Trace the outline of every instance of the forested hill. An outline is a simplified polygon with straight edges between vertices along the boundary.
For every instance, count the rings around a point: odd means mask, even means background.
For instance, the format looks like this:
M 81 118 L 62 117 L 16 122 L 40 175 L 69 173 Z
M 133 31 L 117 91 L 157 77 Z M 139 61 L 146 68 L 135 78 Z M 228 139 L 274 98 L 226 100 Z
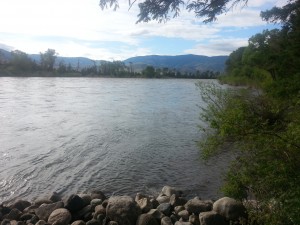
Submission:
M 126 66 L 132 66 L 132 69 L 136 72 L 140 72 L 148 66 L 152 66 L 155 68 L 161 68 L 176 69 L 176 71 L 192 73 L 199 71 L 206 71 L 223 72 L 225 67 L 225 62 L 228 58 L 228 56 L 215 56 L 211 57 L 198 55 L 187 55 L 169 56 L 151 55 L 146 56 L 138 56 L 130 58 L 119 62 L 125 63 Z M 93 60 L 88 58 L 80 57 L 67 57 L 57 56 L 55 60 L 54 67 L 58 67 L 62 63 L 66 65 L 69 65 L 73 68 L 77 69 L 89 68 L 94 66 L 98 66 L 107 61 L 101 60 Z M 0 49 L 0 60 L 8 62 L 12 60 L 12 53 L 6 50 Z M 40 54 L 26 54 L 29 58 L 38 64 L 40 64 Z
M 217 72 L 216 71 L 223 72 L 225 67 L 225 62 L 228 58 L 228 56 L 215 56 L 211 57 L 199 55 L 195 55 L 189 54 L 190 55 L 167 56 L 154 55 L 142 56 L 132 57 L 124 61 L 128 66 L 131 62 L 136 70 L 141 70 L 148 66 L 152 66 L 156 68 L 167 68 L 174 69 L 186 72 L 204 71 L 208 70 Z

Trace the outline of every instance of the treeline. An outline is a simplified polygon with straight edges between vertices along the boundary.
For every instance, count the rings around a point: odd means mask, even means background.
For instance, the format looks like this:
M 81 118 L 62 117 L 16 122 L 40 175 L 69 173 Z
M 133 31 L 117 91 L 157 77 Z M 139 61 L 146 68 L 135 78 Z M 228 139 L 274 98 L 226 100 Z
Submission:
M 210 79 L 217 78 L 221 72 L 209 71 L 183 72 L 178 70 L 166 68 L 155 68 L 152 66 L 148 66 L 140 72 L 136 72 L 131 62 L 128 66 L 123 61 L 115 61 L 111 62 L 107 61 L 101 61 L 100 63 L 95 61 L 93 66 L 81 68 L 79 58 L 77 65 L 67 64 L 62 60 L 57 63 L 57 52 L 53 49 L 49 49 L 45 52 L 40 54 L 40 60 L 36 61 L 31 59 L 27 53 L 17 50 L 11 52 L 11 59 L 7 61 L 0 51 L 0 75 L 37 76 L 90 76 L 113 77 L 127 78 L 131 77 L 138 78 L 179 78 L 202 79 Z
M 223 188 L 225 195 L 246 200 L 252 199 L 257 200 L 248 205 L 249 219 L 248 224 L 259 224 L 296 225 L 300 224 L 300 126 L 300 0 L 290 1 L 283 7 L 276 7 L 261 14 L 264 21 L 282 23 L 282 29 L 266 30 L 251 37 L 247 46 L 237 49 L 229 57 L 225 76 L 220 77 L 221 82 L 237 85 L 245 85 L 253 88 L 234 88 L 225 90 L 214 85 L 210 86 L 199 84 L 203 99 L 207 104 L 201 116 L 208 126 L 202 128 L 207 136 L 205 140 L 198 142 L 204 157 L 210 157 L 225 149 L 237 156 L 231 165 L 225 179 L 225 184 Z

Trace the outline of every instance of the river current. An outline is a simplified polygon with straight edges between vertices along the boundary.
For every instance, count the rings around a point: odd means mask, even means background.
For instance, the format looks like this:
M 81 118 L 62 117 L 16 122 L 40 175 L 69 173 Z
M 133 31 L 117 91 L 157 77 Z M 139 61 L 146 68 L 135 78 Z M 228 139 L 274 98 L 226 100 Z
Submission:
M 164 185 L 174 186 L 188 195 L 197 195 L 203 198 L 213 198 L 219 196 L 218 189 L 221 182 L 221 175 L 226 165 L 225 160 L 218 159 L 205 163 L 200 160 L 200 153 L 195 142 L 202 136 L 198 128 L 201 98 L 195 84 L 196 80 L 172 79 L 126 79 L 92 78 L 5 78 L 1 77 L 0 83 L 0 202 L 20 198 L 29 200 L 50 194 L 55 191 L 63 195 L 84 192 L 94 189 L 102 190 L 107 195 L 133 195 L 139 192 L 155 195 Z

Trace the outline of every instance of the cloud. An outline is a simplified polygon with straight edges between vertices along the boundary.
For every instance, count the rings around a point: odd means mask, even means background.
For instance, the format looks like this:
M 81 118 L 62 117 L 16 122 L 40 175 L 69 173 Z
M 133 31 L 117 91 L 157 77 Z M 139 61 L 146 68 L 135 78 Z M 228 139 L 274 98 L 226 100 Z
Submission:
M 226 38 L 221 38 L 219 39 L 213 39 L 209 41 L 205 44 L 197 44 L 194 48 L 185 50 L 185 54 L 190 54 L 205 55 L 209 56 L 224 55 L 228 55 L 233 51 L 240 47 L 245 46 L 247 46 L 248 42 L 248 39 L 236 38 L 232 38 L 224 39 Z
M 128 1 L 123 1 L 119 0 L 120 8 L 116 11 L 109 9 L 102 11 L 98 5 L 100 0 L 54 0 L 50 1 L 30 0 L 25 1 L 21 0 L 0 1 L 0 7 L 2 11 L 0 15 L 0 42 L 29 53 L 37 53 L 44 51 L 48 48 L 53 48 L 63 56 L 89 56 L 95 59 L 119 58 L 132 56 L 140 54 L 158 54 L 151 49 L 159 49 L 160 42 L 151 42 L 152 46 L 148 45 L 144 45 L 146 39 L 173 38 L 179 39 L 204 46 L 209 40 L 216 40 L 221 37 L 229 34 L 228 29 L 236 30 L 235 38 L 239 38 L 239 29 L 245 29 L 249 27 L 264 26 L 266 23 L 261 20 L 259 16 L 260 9 L 251 7 L 268 4 L 271 0 L 252 0 L 251 6 L 241 10 L 237 8 L 229 12 L 225 15 L 220 15 L 217 22 L 209 24 L 203 24 L 201 19 L 195 17 L 193 13 L 183 10 L 180 17 L 171 20 L 166 23 L 158 23 L 154 21 L 136 24 L 139 9 L 136 3 L 128 12 Z

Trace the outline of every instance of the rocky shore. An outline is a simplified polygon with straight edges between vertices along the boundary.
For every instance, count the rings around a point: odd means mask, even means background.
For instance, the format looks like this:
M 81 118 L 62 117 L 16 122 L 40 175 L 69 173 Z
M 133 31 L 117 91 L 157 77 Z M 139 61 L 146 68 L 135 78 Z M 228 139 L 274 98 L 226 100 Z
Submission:
M 0 221 L 1 225 L 81 225 L 218 225 L 241 224 L 247 217 L 246 210 L 242 203 L 231 198 L 225 197 L 214 202 L 211 200 L 202 200 L 197 197 L 190 199 L 184 198 L 182 192 L 166 185 L 157 197 L 138 193 L 134 199 L 129 196 L 112 196 L 107 198 L 103 192 L 99 191 L 93 191 L 87 194 L 74 194 L 65 199 L 55 193 L 48 197 L 43 198 L 39 198 L 32 202 L 21 200 L 0 205 Z

